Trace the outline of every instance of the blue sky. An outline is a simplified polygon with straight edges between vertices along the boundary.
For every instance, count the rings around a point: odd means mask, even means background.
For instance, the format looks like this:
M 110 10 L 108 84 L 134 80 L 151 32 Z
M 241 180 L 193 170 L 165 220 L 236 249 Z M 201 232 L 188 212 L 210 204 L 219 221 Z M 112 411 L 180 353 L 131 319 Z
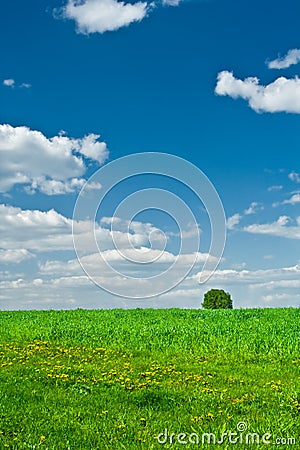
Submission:
M 300 73 L 299 2 L 288 0 L 283 5 L 268 1 L 178 1 L 122 3 L 115 0 L 51 1 L 13 1 L 2 6 L 1 20 L 0 111 L 0 229 L 2 237 L 0 247 L 0 309 L 161 306 L 198 307 L 204 292 L 214 286 L 231 292 L 236 307 L 252 307 L 299 306 L 300 172 L 299 155 Z M 205 285 L 198 285 L 200 265 L 174 289 L 164 295 L 149 300 L 121 298 L 101 290 L 88 279 L 77 261 L 72 242 L 72 217 L 76 199 L 85 181 L 100 168 L 121 157 L 140 152 L 163 152 L 183 158 L 192 163 L 208 176 L 222 200 L 227 220 L 227 242 L 222 260 L 216 272 Z M 208 252 L 210 235 L 207 215 L 194 197 L 169 180 L 143 177 L 119 189 L 124 197 L 138 188 L 155 186 L 175 192 L 194 209 L 201 234 L 199 261 Z M 132 234 L 139 248 L 147 247 L 148 233 L 160 229 L 168 236 L 168 257 L 170 261 L 178 254 L 178 238 L 175 223 L 165 215 L 148 211 L 137 217 Z M 112 250 L 107 238 L 110 222 L 99 217 L 99 238 L 107 253 Z M 97 197 L 101 191 L 101 171 L 96 185 L 92 186 L 88 195 Z M 122 220 L 117 231 L 126 238 L 126 222 Z M 107 203 L 102 217 L 110 217 L 112 201 Z M 117 190 L 112 196 L 118 204 Z

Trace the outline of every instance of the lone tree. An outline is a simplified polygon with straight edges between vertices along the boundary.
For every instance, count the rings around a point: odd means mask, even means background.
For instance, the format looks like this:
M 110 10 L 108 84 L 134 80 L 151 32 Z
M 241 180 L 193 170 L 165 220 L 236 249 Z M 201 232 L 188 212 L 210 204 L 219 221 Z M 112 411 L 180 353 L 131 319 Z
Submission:
M 233 305 L 232 300 L 230 294 L 225 292 L 224 290 L 218 289 L 211 289 L 211 290 L 205 293 L 204 295 L 204 299 L 202 304 L 203 308 L 208 309 L 232 309 Z

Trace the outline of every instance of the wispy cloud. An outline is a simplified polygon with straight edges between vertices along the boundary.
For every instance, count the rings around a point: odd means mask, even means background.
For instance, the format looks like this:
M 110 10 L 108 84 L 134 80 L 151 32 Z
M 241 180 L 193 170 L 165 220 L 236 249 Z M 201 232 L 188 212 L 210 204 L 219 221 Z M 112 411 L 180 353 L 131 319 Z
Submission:
M 227 228 L 230 230 L 234 230 L 236 227 L 240 222 L 242 218 L 241 214 L 237 213 L 228 218 L 227 223 Z
M 18 87 L 28 89 L 31 87 L 31 84 L 27 83 L 23 83 Z
M 290 79 L 283 77 L 279 77 L 273 82 L 265 86 L 260 84 L 258 77 L 249 77 L 243 80 L 234 77 L 233 73 L 229 71 L 223 71 L 218 74 L 217 83 L 215 90 L 215 94 L 222 96 L 229 96 L 234 99 L 241 98 L 247 101 L 249 106 L 256 112 L 265 112 L 276 113 L 274 112 L 300 113 L 300 79 L 297 77 Z
M 300 183 L 300 174 L 294 171 L 292 172 L 288 175 L 288 176 L 290 180 L 296 182 L 296 183 Z
M 247 225 L 243 225 L 243 221 L 251 215 L 256 214 L 265 209 L 261 203 L 256 202 L 252 202 L 249 207 L 244 210 L 243 213 L 236 213 L 227 219 L 227 228 L 230 230 L 234 230 L 240 232 L 245 232 L 253 234 L 257 234 L 282 237 L 290 239 L 300 239 L 300 217 L 293 218 L 286 215 L 281 215 L 276 221 L 268 223 L 254 223 Z M 300 192 L 296 191 L 291 193 L 289 198 L 272 204 L 273 207 L 278 207 L 284 205 L 299 205 L 300 201 Z M 247 220 L 249 224 L 249 219 L 247 219 Z
M 235 230 L 242 220 L 243 220 L 244 216 L 247 216 L 255 214 L 260 211 L 264 209 L 264 208 L 261 204 L 256 202 L 252 202 L 249 207 L 244 210 L 243 214 L 237 213 L 233 214 L 232 216 L 228 218 L 227 223 L 227 228 L 230 230 Z
M 178 6 L 179 4 L 182 0 L 162 0 L 162 2 L 164 5 L 173 6 Z
M 264 209 L 264 207 L 260 204 L 256 202 L 252 202 L 250 205 L 244 212 L 245 215 L 250 215 L 255 214 L 260 211 Z
M 267 188 L 269 189 L 267 189 L 269 192 L 278 191 L 283 189 L 283 186 L 281 185 L 273 185 Z
M 281 204 L 289 204 L 294 205 L 300 203 L 300 193 L 295 193 L 288 199 L 284 200 Z
M 267 64 L 270 69 L 284 69 L 289 67 L 292 65 L 298 64 L 300 60 L 300 49 L 292 49 L 288 51 L 286 55 L 282 57 L 279 55 L 276 59 L 269 61 L 267 61 Z

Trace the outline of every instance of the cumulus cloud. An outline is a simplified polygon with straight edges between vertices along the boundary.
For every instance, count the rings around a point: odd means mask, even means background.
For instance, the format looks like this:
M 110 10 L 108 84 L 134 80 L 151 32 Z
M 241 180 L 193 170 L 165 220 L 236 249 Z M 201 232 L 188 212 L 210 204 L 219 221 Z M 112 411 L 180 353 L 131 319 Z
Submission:
M 113 31 L 129 25 L 134 22 L 138 22 L 147 16 L 149 9 L 147 2 L 126 3 L 122 1 L 112 0 L 83 0 L 79 1 L 75 0 L 68 0 L 66 5 L 62 9 L 61 13 L 64 18 L 74 20 L 77 26 L 77 31 L 82 34 L 99 33 L 103 33 L 107 31 Z
M 53 209 L 47 211 L 33 210 L 26 210 L 16 207 L 0 204 L 0 225 L 1 247 L 6 250 L 24 248 L 30 251 L 33 250 L 37 252 L 74 250 L 72 235 L 72 230 L 73 220 L 64 216 Z M 87 220 L 76 223 L 76 233 L 80 234 L 82 238 L 82 244 L 86 251 L 89 252 L 90 233 L 91 227 L 95 232 L 97 239 L 105 249 L 113 248 L 113 243 L 111 231 Z M 128 245 L 127 233 L 119 233 L 123 236 L 123 240 L 120 238 L 118 243 L 122 246 Z M 143 239 L 137 234 L 131 239 L 140 241 Z
M 170 307 L 174 306 L 192 308 L 199 308 L 204 292 L 211 288 L 228 289 L 232 295 L 235 307 L 263 307 L 267 305 L 272 307 L 287 306 L 299 306 L 299 286 L 300 265 L 273 269 L 255 270 L 248 270 L 218 269 L 208 283 L 201 287 L 198 285 L 199 273 L 195 273 L 187 278 L 175 289 L 153 300 L 129 301 L 123 301 L 118 307 Z M 26 278 L 21 274 L 13 279 L 5 276 L 0 284 L 1 291 L 0 302 L 1 309 L 26 309 L 34 307 L 40 309 L 49 307 L 54 308 L 68 308 L 69 301 L 75 309 L 79 307 L 108 308 L 115 307 L 120 300 L 104 292 L 99 295 L 99 291 L 79 269 L 79 264 L 74 260 L 64 264 L 60 261 L 50 261 L 42 266 L 40 273 L 31 280 Z M 142 281 L 134 280 L 131 288 L 140 291 L 142 287 Z M 122 276 L 111 278 L 112 283 L 123 284 Z M 91 256 L 90 263 L 94 263 Z M 103 277 L 108 276 L 104 272 Z
M 108 290 L 120 288 L 120 292 L 124 295 L 137 298 L 144 295 L 146 296 L 152 292 L 154 281 L 156 290 L 162 292 L 168 290 L 170 286 L 175 285 L 183 279 L 193 266 L 197 267 L 206 260 L 208 255 L 199 253 L 195 254 L 188 254 L 176 255 L 170 252 L 165 251 L 161 253 L 160 251 L 146 248 L 141 248 L 136 250 L 127 248 L 121 252 L 114 249 L 101 252 L 101 258 L 98 254 L 93 254 L 81 257 L 81 263 L 94 282 Z M 58 260 L 54 261 L 48 261 L 44 264 L 40 265 L 40 276 L 44 277 L 64 275 L 70 277 L 77 277 L 82 274 L 82 270 L 77 259 L 73 259 L 66 262 Z M 142 265 L 127 263 L 132 259 L 137 260 L 137 253 L 140 253 Z M 195 279 L 192 283 L 195 288 L 198 284 Z
M 13 127 L 9 125 L 0 125 L 0 156 L 2 162 L 0 168 L 0 193 L 8 192 L 15 184 L 25 184 L 28 192 L 39 190 L 49 195 L 73 192 L 84 184 L 85 180 L 80 177 L 87 171 L 83 156 L 102 164 L 108 156 L 108 150 L 105 143 L 99 141 L 99 135 L 91 134 L 81 139 L 74 139 L 61 135 L 48 138 L 40 132 L 31 130 L 26 127 Z
M 106 143 L 98 141 L 101 135 L 93 134 L 89 134 L 83 138 L 76 141 L 77 151 L 86 157 L 96 161 L 101 164 L 105 161 L 108 155 Z
M 147 251 L 150 249 L 150 245 L 149 238 L 151 238 L 152 251 L 151 255 L 155 255 L 155 250 L 159 253 L 164 246 L 164 235 L 155 227 L 151 224 L 135 221 L 131 222 L 129 228 L 127 221 L 115 218 L 118 226 L 111 230 L 110 226 L 111 218 L 105 217 L 98 223 L 88 220 L 84 220 L 75 222 L 71 219 L 64 216 L 53 209 L 47 211 L 33 210 L 26 210 L 16 207 L 0 204 L 0 223 L 1 245 L 2 249 L 16 249 L 23 248 L 40 252 L 47 251 L 73 250 L 72 229 L 76 236 L 80 236 L 80 240 L 82 248 L 86 254 L 91 254 L 95 247 L 94 237 L 94 233 L 101 251 L 109 251 L 114 249 L 116 242 L 119 249 L 132 249 L 132 247 Z M 110 254 L 106 253 L 107 258 L 110 258 Z M 92 232 L 92 242 L 91 239 L 91 230 Z
M 53 180 L 45 179 L 45 177 L 38 177 L 36 180 L 32 181 L 31 185 L 25 187 L 25 191 L 30 194 L 34 194 L 37 190 L 47 195 L 61 195 L 75 192 L 79 190 L 83 187 L 86 182 L 86 180 L 82 178 L 75 178 L 68 180 L 64 182 L 57 180 Z M 101 183 L 91 182 L 86 187 L 87 190 L 97 190 L 101 189 Z
M 300 79 L 297 77 L 290 79 L 283 77 L 279 77 L 273 82 L 265 86 L 260 84 L 258 77 L 249 77 L 244 80 L 239 79 L 234 77 L 233 73 L 229 71 L 223 71 L 218 74 L 217 83 L 215 90 L 215 94 L 222 96 L 229 96 L 234 99 L 241 98 L 247 101 L 250 107 L 257 112 L 268 112 L 273 113 L 278 112 L 295 113 L 300 114 Z
M 15 250 L 10 249 L 6 250 L 7 249 L 0 249 L 0 263 L 8 263 L 6 264 L 15 263 L 17 264 L 25 260 L 35 257 L 35 255 L 25 249 L 13 249 Z
M 202 293 L 202 298 L 205 291 L 211 288 L 217 288 L 229 290 L 232 295 L 235 307 L 283 307 L 291 306 L 296 307 L 300 305 L 299 285 L 300 266 L 297 264 L 292 266 L 266 269 L 251 270 L 217 269 L 210 281 L 205 285 L 205 289 Z M 181 289 L 184 287 L 188 293 L 193 287 L 189 280 L 196 280 L 200 275 L 196 273 L 189 278 L 181 285 Z M 197 295 L 201 298 L 199 290 Z M 177 291 L 172 291 L 174 295 Z
M 1 248 L 8 250 L 17 250 L 24 247 L 27 250 L 45 251 L 54 250 L 69 250 L 73 248 L 72 237 L 72 221 L 52 209 L 46 212 L 35 210 L 23 210 L 20 208 L 0 204 L 0 222 Z
M 50 278 L 36 278 L 32 280 L 27 280 L 22 277 L 0 282 L 1 295 L 0 300 L 0 309 L 33 309 L 56 308 L 60 309 L 77 308 L 110 308 L 117 307 L 121 308 L 154 307 L 162 308 L 166 307 L 193 308 L 199 309 L 204 292 L 211 288 L 227 289 L 231 294 L 236 308 L 245 307 L 299 307 L 300 302 L 299 287 L 299 266 L 256 271 L 233 271 L 230 275 L 226 270 L 217 272 L 211 282 L 202 287 L 197 285 L 198 273 L 193 279 L 187 279 L 177 288 L 154 299 L 146 300 L 130 300 L 118 299 L 102 291 L 99 296 L 99 289 L 92 285 L 86 276 L 82 275 L 66 276 L 66 275 Z
M 241 266 L 228 269 L 217 270 L 210 281 L 203 287 L 198 287 L 199 273 L 194 273 L 200 269 L 196 265 L 189 277 L 181 283 L 180 287 L 156 300 L 156 307 L 171 306 L 177 304 L 181 307 L 199 307 L 202 292 L 212 287 L 228 287 L 235 301 L 235 306 L 263 306 L 268 301 L 268 306 L 293 306 L 299 297 L 292 298 L 293 290 L 299 290 L 299 280 L 300 266 L 296 266 L 277 269 L 250 271 Z M 39 272 L 34 274 L 32 281 L 23 274 L 15 275 L 15 279 L 2 276 L 0 306 L 13 308 L 46 307 L 68 307 L 61 299 L 72 300 L 74 307 L 104 307 L 103 293 L 99 301 L 99 290 L 95 288 L 84 274 L 76 258 L 56 253 L 54 257 L 39 262 Z M 32 251 L 38 255 L 39 252 L 50 251 L 72 250 L 72 219 L 67 218 L 53 210 L 44 212 L 36 210 L 24 210 L 12 206 L 0 205 L 0 233 L 2 238 L 0 256 L 0 262 L 20 262 L 33 257 Z M 126 263 L 122 255 L 130 258 L 135 251 L 128 244 L 128 222 L 118 218 L 105 217 L 95 228 L 96 239 L 101 243 L 106 261 L 122 272 Z M 160 255 L 160 251 L 154 248 L 150 249 L 144 246 L 154 229 L 153 225 L 136 221 L 129 230 L 133 244 L 137 245 L 143 261 L 147 258 L 151 261 L 158 257 L 159 273 L 173 264 L 178 256 L 169 251 L 165 251 Z M 99 257 L 87 249 L 87 254 L 83 256 L 85 267 L 92 269 L 99 268 L 99 282 L 104 281 L 124 287 L 124 277 L 120 274 L 112 274 L 105 265 L 99 267 Z M 246 230 L 250 232 L 278 235 L 285 235 L 284 229 L 293 234 L 298 227 L 298 240 L 300 236 L 300 217 L 297 226 L 288 218 L 284 217 L 275 223 L 275 230 L 270 228 Z M 201 253 L 196 254 L 184 254 L 179 257 L 179 269 L 187 267 L 196 259 L 196 263 L 203 263 L 209 255 Z M 116 223 L 119 235 L 118 243 L 122 243 L 124 251 L 120 252 L 114 249 L 110 227 L 112 222 Z M 128 288 L 131 295 L 143 289 L 143 280 L 133 279 Z M 77 228 L 77 232 L 83 235 L 90 230 L 89 221 L 85 220 Z M 115 297 L 109 296 L 105 307 L 112 307 Z M 277 297 L 273 295 L 282 293 L 289 292 L 290 298 Z M 153 302 L 147 303 L 140 301 L 139 306 L 153 306 Z M 140 267 L 135 267 L 131 275 L 136 276 Z M 136 307 L 136 303 L 128 302 L 125 307 L 131 306 Z M 171 276 L 177 278 L 176 270 Z M 152 275 L 151 268 L 146 275 Z M 162 289 L 164 283 L 170 280 L 162 280 Z
M 279 57 L 275 59 L 267 62 L 268 67 L 271 69 L 282 69 L 290 67 L 292 65 L 298 64 L 300 60 L 300 49 L 292 49 L 288 51 L 286 55 L 282 57 L 278 56 Z
M 39 257 L 41 253 L 55 252 L 54 257 L 47 256 L 46 262 L 39 260 L 39 278 L 46 279 L 50 276 L 63 277 L 71 276 L 80 277 L 83 273 L 81 265 L 75 256 L 70 257 L 66 251 L 73 251 L 72 229 L 80 242 L 80 261 L 84 268 L 92 275 L 94 280 L 105 286 L 109 285 L 120 286 L 126 290 L 127 295 L 137 296 L 141 290 L 152 286 L 147 279 L 166 272 L 165 276 L 159 277 L 157 289 L 165 290 L 170 284 L 178 282 L 178 276 L 185 276 L 190 270 L 200 266 L 206 261 L 209 255 L 206 253 L 194 252 L 178 254 L 170 249 L 166 249 L 164 245 L 164 235 L 157 230 L 152 224 L 135 221 L 131 222 L 129 227 L 127 221 L 119 218 L 112 219 L 108 217 L 97 223 L 89 220 L 76 221 L 76 228 L 72 219 L 66 217 L 52 209 L 48 211 L 28 210 L 6 205 L 0 205 L 0 228 L 2 253 L 7 257 L 14 254 L 23 258 L 30 257 L 29 253 L 33 252 Z M 15 287 L 26 287 L 20 277 L 16 280 Z M 116 222 L 117 228 L 111 230 L 110 226 L 111 222 Z M 96 253 L 94 235 L 100 250 Z M 25 249 L 20 255 L 16 252 L 10 252 Z M 129 277 L 125 283 L 125 275 Z M 167 272 L 169 268 L 173 269 Z
M 244 231 L 254 234 L 261 234 L 274 236 L 283 237 L 290 239 L 300 239 L 300 216 L 296 220 L 296 224 L 293 225 L 293 221 L 290 217 L 283 215 L 278 218 L 278 220 L 272 223 L 262 224 L 252 224 L 243 228 Z
M 3 85 L 9 87 L 14 87 L 15 85 L 15 80 L 13 79 L 4 79 L 3 81 Z
M 136 258 L 136 252 L 141 252 L 141 260 L 144 264 L 148 261 L 153 262 L 151 261 L 159 262 L 162 269 L 175 262 L 182 267 L 189 267 L 195 260 L 197 264 L 205 262 L 208 256 L 206 253 L 188 254 L 176 255 L 170 252 L 164 251 L 162 254 L 159 250 L 144 248 L 143 247 L 139 249 L 124 249 L 121 255 L 118 250 L 112 249 L 102 252 L 104 259 L 111 264 L 115 263 L 117 268 L 121 270 L 122 266 L 127 264 L 127 260 L 123 258 Z M 71 259 L 66 262 L 58 260 L 48 260 L 44 263 L 40 265 L 40 273 L 45 274 L 51 274 L 51 275 L 64 273 L 66 275 L 80 275 L 82 270 L 77 259 Z M 91 272 L 95 271 L 95 269 L 99 269 L 99 273 L 103 276 L 113 277 L 114 275 L 111 270 L 107 267 L 105 263 L 102 264 L 99 258 L 99 254 L 89 254 L 81 258 L 82 263 L 84 263 L 85 268 Z M 147 269 L 148 276 L 149 275 L 152 267 L 148 264 Z M 136 275 L 137 273 L 137 267 L 132 269 Z M 143 271 L 142 265 L 139 271 Z

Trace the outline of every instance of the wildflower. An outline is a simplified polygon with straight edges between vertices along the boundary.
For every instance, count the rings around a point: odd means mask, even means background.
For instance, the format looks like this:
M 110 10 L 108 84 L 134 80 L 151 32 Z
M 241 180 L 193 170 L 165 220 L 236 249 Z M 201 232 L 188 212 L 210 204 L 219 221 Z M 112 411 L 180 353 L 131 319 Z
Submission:
M 146 426 L 146 419 L 144 418 L 140 418 L 140 421 L 143 426 Z

